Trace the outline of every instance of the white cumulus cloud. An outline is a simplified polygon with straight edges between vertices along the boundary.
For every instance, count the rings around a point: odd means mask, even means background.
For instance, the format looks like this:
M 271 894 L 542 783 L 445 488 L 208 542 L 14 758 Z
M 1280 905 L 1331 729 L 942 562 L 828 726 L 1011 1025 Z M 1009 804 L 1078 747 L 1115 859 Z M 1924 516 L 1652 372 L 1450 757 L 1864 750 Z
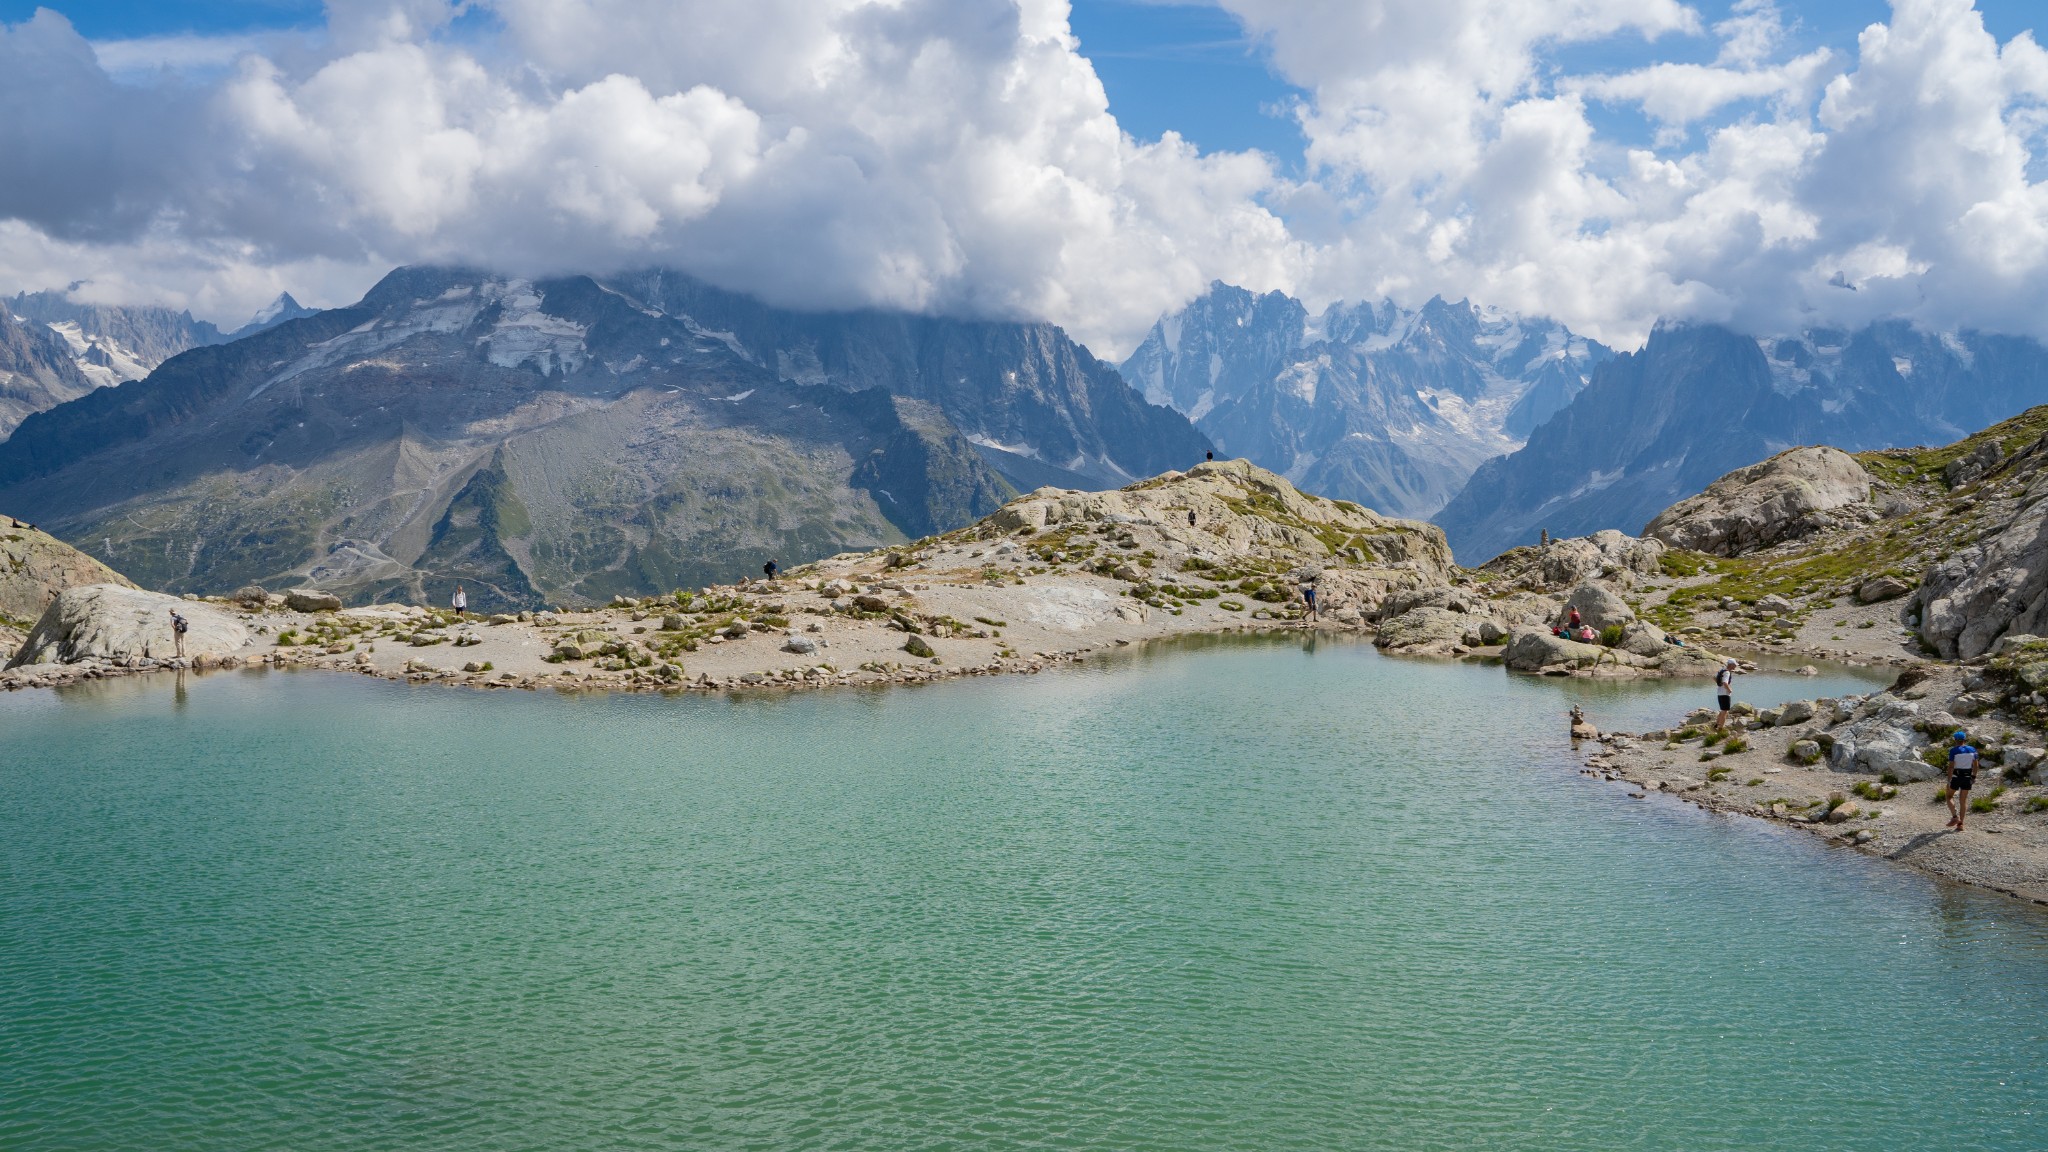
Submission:
M 1547 315 L 1625 345 L 1666 316 L 1730 321 L 1764 333 L 1890 315 L 2048 335 L 2038 301 L 2048 276 L 2048 188 L 2038 156 L 2048 124 L 2048 57 L 2028 34 L 1997 42 L 1967 0 L 1900 0 L 1853 45 L 1813 46 L 1770 0 L 1740 0 L 1718 21 L 1673 0 L 1218 0 L 1301 92 L 1302 167 L 1255 152 L 1203 153 L 1175 134 L 1140 142 L 1122 131 L 1058 0 L 473 0 L 333 0 L 325 28 L 302 34 L 88 43 L 52 11 L 0 30 L 0 157 L 0 287 L 64 286 L 96 299 L 178 302 L 233 323 L 282 287 L 322 303 L 346 302 L 395 263 L 447 260 L 536 274 L 672 265 L 788 306 L 896 308 L 1057 321 L 1109 356 L 1213 279 L 1329 299 L 1444 294 Z M 1639 65 L 1573 75 L 1557 63 L 1588 43 L 1628 49 Z M 1602 132 L 1616 108 L 1641 114 L 1642 140 Z

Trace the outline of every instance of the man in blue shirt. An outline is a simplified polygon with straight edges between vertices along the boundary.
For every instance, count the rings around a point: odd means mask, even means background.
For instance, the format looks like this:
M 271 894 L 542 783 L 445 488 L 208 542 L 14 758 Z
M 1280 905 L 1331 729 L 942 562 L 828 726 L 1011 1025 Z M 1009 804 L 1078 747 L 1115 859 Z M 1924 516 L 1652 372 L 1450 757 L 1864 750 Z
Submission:
M 1952 734 L 1952 743 L 1948 753 L 1948 793 L 1947 802 L 1953 818 L 1948 825 L 1960 832 L 1964 827 L 1964 819 L 1968 810 L 1968 800 L 1979 758 L 1978 750 L 1969 745 L 1966 731 L 1958 730 Z

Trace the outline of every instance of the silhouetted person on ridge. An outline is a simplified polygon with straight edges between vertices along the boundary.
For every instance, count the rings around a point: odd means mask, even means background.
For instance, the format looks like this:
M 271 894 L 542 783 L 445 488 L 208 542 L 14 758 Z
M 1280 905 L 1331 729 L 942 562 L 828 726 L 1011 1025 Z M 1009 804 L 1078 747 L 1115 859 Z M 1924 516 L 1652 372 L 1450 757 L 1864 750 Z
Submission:
M 763 571 L 766 579 L 772 582 L 776 579 L 779 571 L 779 566 L 774 560 L 770 560 L 763 565 Z

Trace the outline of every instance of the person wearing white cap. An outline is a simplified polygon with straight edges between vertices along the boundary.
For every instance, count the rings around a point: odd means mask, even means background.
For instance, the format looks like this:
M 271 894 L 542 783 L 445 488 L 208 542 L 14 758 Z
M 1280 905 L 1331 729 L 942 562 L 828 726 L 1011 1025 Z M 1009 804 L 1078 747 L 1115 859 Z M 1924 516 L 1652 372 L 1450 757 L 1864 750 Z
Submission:
M 1734 673 L 1738 666 L 1737 660 L 1730 658 L 1724 661 L 1724 665 L 1716 674 L 1714 680 L 1717 693 L 1719 712 L 1715 725 L 1717 731 L 1724 731 L 1732 708 L 1733 698 L 1732 686 Z

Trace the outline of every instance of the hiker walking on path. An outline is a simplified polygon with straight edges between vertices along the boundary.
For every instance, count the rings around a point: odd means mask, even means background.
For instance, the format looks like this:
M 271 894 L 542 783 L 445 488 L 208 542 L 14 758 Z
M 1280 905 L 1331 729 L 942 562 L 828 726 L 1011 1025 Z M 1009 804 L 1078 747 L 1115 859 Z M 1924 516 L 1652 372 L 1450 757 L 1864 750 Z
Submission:
M 459 584 L 453 595 L 451 603 L 458 620 L 463 619 L 467 606 L 466 591 Z
M 186 619 L 173 608 L 169 612 L 174 640 L 174 651 L 177 659 L 183 660 L 185 656 L 184 647 L 185 636 L 189 629 L 189 625 Z
M 1190 528 L 1196 527 L 1197 521 L 1197 515 L 1192 509 L 1188 511 L 1188 523 Z
M 1732 708 L 1733 698 L 1732 686 L 1734 673 L 1739 664 L 1732 658 L 1726 660 L 1722 668 L 1714 676 L 1719 712 L 1715 725 L 1716 731 L 1724 731 Z
M 1968 743 L 1967 731 L 1959 730 L 1953 733 L 1947 759 L 1948 774 L 1947 801 L 1952 817 L 1946 826 L 1962 832 L 1979 756 L 1978 751 Z
M 1305 577 L 1300 589 L 1306 609 L 1306 616 L 1312 620 L 1319 620 L 1318 591 L 1314 576 Z
M 779 572 L 779 565 L 772 559 L 763 564 L 763 570 L 766 580 L 773 582 L 776 579 Z

